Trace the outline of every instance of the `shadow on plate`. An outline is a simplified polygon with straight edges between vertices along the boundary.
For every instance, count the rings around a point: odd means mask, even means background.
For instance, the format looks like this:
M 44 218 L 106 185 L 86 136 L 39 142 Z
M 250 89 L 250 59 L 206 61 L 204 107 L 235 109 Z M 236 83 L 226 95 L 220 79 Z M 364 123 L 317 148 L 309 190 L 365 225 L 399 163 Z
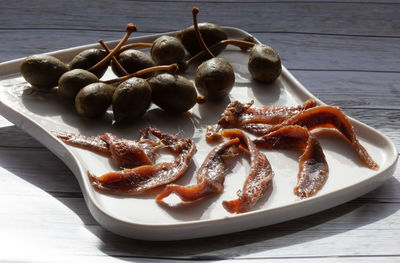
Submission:
M 49 117 L 66 114 L 70 114 L 70 111 L 74 110 L 72 101 L 69 101 L 58 96 L 56 89 L 46 90 L 35 89 L 34 87 L 26 86 L 20 94 L 21 101 L 24 106 L 31 112 L 40 116 Z
M 216 124 L 220 118 L 222 113 L 224 112 L 228 104 L 231 103 L 231 99 L 228 97 L 224 99 L 224 100 L 216 102 L 208 101 L 204 103 L 200 104 L 198 104 L 199 116 L 196 123 L 198 127 L 204 127 L 208 125 Z
M 192 137 L 195 130 L 194 126 L 197 121 L 194 116 L 189 113 L 181 114 L 174 114 L 168 113 L 153 105 L 145 114 L 142 118 L 131 124 L 121 125 L 114 124 L 113 115 L 111 108 L 101 117 L 97 119 L 90 119 L 79 117 L 75 110 L 73 102 L 58 96 L 56 89 L 45 91 L 37 90 L 27 86 L 20 94 L 22 104 L 30 112 L 40 117 L 47 118 L 46 121 L 56 124 L 52 127 L 60 127 L 68 129 L 70 127 L 78 130 L 82 134 L 89 136 L 103 134 L 107 132 L 113 133 L 117 136 L 129 139 L 139 139 L 139 130 L 146 127 L 156 127 L 165 132 L 181 137 Z
M 350 160 L 354 165 L 361 167 L 365 167 L 365 166 L 356 152 L 348 142 L 344 136 L 336 130 L 332 129 L 322 129 L 311 132 L 316 135 L 321 144 L 323 151 L 329 151 L 337 153 L 341 158 Z

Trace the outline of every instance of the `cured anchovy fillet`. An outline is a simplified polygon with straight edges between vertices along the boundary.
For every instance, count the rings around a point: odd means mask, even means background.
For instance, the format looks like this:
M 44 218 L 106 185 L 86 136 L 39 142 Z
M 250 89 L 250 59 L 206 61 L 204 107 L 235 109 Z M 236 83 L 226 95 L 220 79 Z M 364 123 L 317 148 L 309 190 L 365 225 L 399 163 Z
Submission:
M 142 130 L 140 140 L 138 141 L 123 139 L 118 138 L 110 133 L 106 133 L 100 136 L 86 136 L 79 134 L 69 133 L 65 132 L 53 133 L 65 143 L 74 146 L 79 147 L 93 151 L 107 156 L 111 156 L 117 163 L 119 167 L 128 168 L 136 167 L 136 166 L 148 164 L 152 164 L 156 157 L 155 148 L 160 143 L 155 141 L 148 139 L 148 131 Z
M 141 165 L 152 164 L 155 159 L 157 155 L 155 152 L 155 146 L 159 145 L 159 143 L 142 137 L 137 141 L 122 139 L 120 139 L 109 133 L 105 133 L 101 138 L 109 145 L 109 150 L 113 159 L 118 163 L 120 167 L 128 168 L 137 166 Z
M 292 125 L 288 126 L 284 126 L 275 131 L 269 133 L 254 140 L 253 141 L 256 146 L 266 149 L 297 149 L 304 150 L 307 146 L 307 142 L 310 135 L 311 135 L 307 128 L 296 125 Z
M 284 126 L 277 130 L 254 140 L 254 143 L 259 147 L 267 149 L 300 149 L 304 151 L 299 160 L 299 168 L 297 185 L 294 189 L 295 194 L 301 198 L 306 198 L 315 195 L 325 184 L 328 178 L 329 170 L 328 165 L 320 144 L 318 141 L 305 127 L 297 126 Z
M 96 152 L 103 155 L 110 156 L 111 154 L 109 150 L 109 145 L 100 137 L 102 136 L 85 136 L 85 135 L 66 132 L 53 132 L 54 135 L 60 139 L 66 144 L 82 148 Z
M 303 154 L 299 160 L 299 165 L 298 182 L 294 190 L 295 194 L 301 198 L 306 198 L 315 195 L 324 185 L 327 180 L 329 173 L 328 163 L 327 165 L 326 159 L 319 142 L 315 137 L 311 135 L 307 141 L 307 146 Z
M 242 189 L 237 192 L 238 199 L 227 201 L 223 201 L 223 206 L 229 213 L 242 213 L 250 210 L 262 196 L 266 189 L 272 184 L 272 180 L 274 176 L 274 173 L 267 158 L 264 153 L 260 152 L 252 141 L 241 131 L 237 129 L 228 129 L 221 132 L 222 136 L 229 139 L 239 138 L 241 142 L 241 146 L 249 152 L 250 156 L 250 171 L 246 179 Z
M 273 125 L 279 124 L 302 111 L 316 106 L 315 100 L 311 99 L 300 105 L 291 107 L 285 106 L 274 106 L 252 107 L 254 102 L 252 101 L 248 103 L 242 103 L 238 101 L 233 102 L 228 105 L 217 124 L 207 126 L 206 140 L 209 142 L 217 141 L 222 139 L 219 133 L 223 128 L 241 128 L 253 134 L 258 135 L 266 134 Z
M 156 197 L 156 201 L 161 202 L 166 197 L 173 193 L 177 194 L 183 202 L 190 202 L 197 201 L 209 195 L 222 192 L 226 174 L 225 173 L 226 169 L 225 160 L 227 158 L 231 158 L 237 155 L 231 148 L 236 147 L 240 144 L 240 139 L 236 138 L 222 143 L 213 148 L 204 161 L 197 173 L 197 184 L 194 185 L 184 186 L 173 184 L 167 185 L 163 191 Z
M 300 112 L 296 115 L 292 117 L 280 124 L 272 127 L 268 130 L 271 132 L 279 129 L 284 126 L 291 125 L 297 125 L 305 127 L 309 130 L 320 128 L 333 128 L 340 132 L 348 141 L 359 156 L 363 163 L 370 169 L 376 170 L 380 167 L 372 158 L 368 153 L 366 149 L 361 145 L 356 137 L 354 129 L 349 120 L 346 116 L 339 108 L 330 106 L 320 106 L 312 108 Z
M 247 123 L 242 126 L 242 130 L 243 129 L 255 135 L 261 136 L 262 135 L 266 134 L 273 125 L 272 124 L 260 123 Z
M 261 124 L 259 123 L 272 125 L 279 124 L 302 111 L 316 106 L 316 102 L 311 99 L 300 105 L 291 107 L 285 106 L 274 106 L 252 107 L 253 101 L 245 104 L 235 101 L 228 105 L 225 111 L 218 122 L 218 124 L 225 128 L 233 127 L 236 128 L 246 128 L 246 124 L 255 124 L 253 123 Z M 251 126 L 247 126 L 249 130 Z M 252 132 L 252 129 L 247 131 Z M 253 131 L 257 133 L 257 130 Z
M 190 139 L 179 139 L 172 135 L 164 133 L 156 129 L 148 129 L 147 131 L 159 138 L 166 148 L 177 155 L 173 162 L 164 162 L 151 165 L 146 165 L 130 169 L 125 169 L 121 171 L 112 172 L 105 174 L 101 177 L 97 177 L 88 172 L 89 179 L 92 185 L 96 190 L 107 193 L 118 195 L 136 195 L 153 188 L 173 182 L 181 176 L 187 169 L 193 155 L 197 151 L 194 142 Z
M 207 142 L 209 142 L 209 143 L 221 141 L 223 138 L 220 134 L 220 133 L 223 129 L 223 127 L 218 124 L 213 124 L 215 125 L 207 125 L 206 128 L 206 135 L 205 137 Z

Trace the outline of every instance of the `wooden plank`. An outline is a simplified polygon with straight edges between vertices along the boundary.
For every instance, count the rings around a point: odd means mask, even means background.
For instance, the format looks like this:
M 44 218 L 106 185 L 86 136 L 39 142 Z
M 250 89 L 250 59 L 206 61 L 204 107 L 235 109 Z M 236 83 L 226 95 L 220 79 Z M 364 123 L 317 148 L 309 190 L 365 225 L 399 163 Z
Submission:
M 384 132 L 400 146 L 398 102 L 400 98 L 398 55 L 400 4 L 396 1 L 329 1 L 321 0 L 299 1 L 284 0 L 268 2 L 257 0 L 188 1 L 184 0 L 162 1 L 143 1 L 117 0 L 112 3 L 105 1 L 36 1 L 16 0 L 0 6 L 0 62 L 20 57 L 94 42 L 99 38 L 110 40 L 121 38 L 125 23 L 135 22 L 142 34 L 179 29 L 191 23 L 190 9 L 197 4 L 201 9 L 199 20 L 243 28 L 251 32 L 262 41 L 276 48 L 281 54 L 283 62 L 300 81 L 314 94 L 327 103 L 343 107 L 346 113 Z M 400 167 L 396 170 L 395 175 L 377 189 L 353 201 L 314 215 L 271 226 L 240 233 L 195 240 L 172 242 L 146 242 L 127 239 L 110 233 L 95 222 L 85 205 L 76 179 L 61 161 L 26 133 L 0 117 L 0 180 L 2 187 L 0 194 L 0 248 L 0 262 L 124 262 L 128 261 L 141 262 L 214 262 L 218 260 L 262 262 L 400 262 L 399 244 L 400 195 L 399 191 Z M 162 12 L 154 7 L 162 6 Z
M 81 197 L 81 191 L 75 177 L 62 161 L 46 149 L 12 148 L 0 150 L 0 173 L 2 176 L 2 184 L 7 184 L 11 187 L 3 189 L 0 195 L 4 197 L 10 195 L 14 195 L 17 191 L 21 194 L 31 195 L 35 193 L 34 189 L 39 188 L 46 192 L 59 196 L 67 195 Z M 29 184 L 24 184 L 25 181 Z
M 0 125 L 0 136 L 1 140 L 0 147 L 9 148 L 15 147 L 20 148 L 42 148 L 45 147 L 25 132 L 22 130 L 13 125 L 7 126 L 5 127 Z
M 99 39 L 103 39 L 104 41 L 108 41 L 120 39 L 124 35 L 123 31 L 115 31 L 115 32 L 91 30 L 87 31 L 75 30 L 41 30 L 0 30 L 0 34 L 1 38 L 13 40 L 7 43 L 7 46 L 0 48 L 0 62 L 4 62 L 10 60 L 28 56 L 30 55 L 49 52 L 79 46 L 96 43 Z M 142 33 L 137 33 L 132 36 L 140 36 L 145 35 Z M 43 44 L 43 39 L 51 39 L 51 41 L 47 41 Z M 57 34 L 57 38 L 53 36 Z
M 243 4 L 239 2 L 207 2 L 197 3 L 201 10 L 199 21 L 207 21 L 242 28 L 251 32 L 293 32 L 356 35 L 391 36 L 399 37 L 399 32 L 395 27 L 400 23 L 397 3 L 331 2 L 253 2 L 249 4 Z M 14 1 L 3 6 L 0 12 L 0 23 L 2 29 L 27 28 L 55 28 L 96 29 L 100 27 L 109 30 L 121 30 L 126 23 L 131 22 L 138 25 L 140 32 L 162 32 L 180 29 L 192 24 L 191 9 L 197 2 L 189 1 L 179 2 L 171 1 L 166 5 L 156 1 L 146 2 L 113 1 L 112 6 L 105 0 L 93 2 L 69 1 L 68 4 L 41 0 L 32 5 L 30 1 Z M 112 9 L 116 12 L 105 12 L 104 9 Z
M 390 138 L 394 142 L 398 149 L 400 149 L 400 140 L 398 130 L 399 132 L 399 118 L 398 120 L 399 115 L 398 110 L 392 111 L 381 110 L 377 110 L 349 109 L 345 108 L 345 112 L 349 115 L 376 129 L 380 131 Z M 384 121 L 385 125 L 381 125 Z
M 237 3 L 251 4 L 254 3 L 263 3 L 267 1 L 263 0 L 216 0 L 212 1 L 208 0 L 198 0 L 194 1 L 188 0 L 165 0 L 162 2 L 182 2 L 205 3 L 216 2 Z M 384 4 L 390 4 L 388 3 L 395 4 L 399 2 L 395 0 L 375 1 L 377 0 L 365 0 L 361 1 L 355 0 L 348 0 L 350 1 L 346 1 L 346 3 L 359 3 L 361 2 L 365 3 Z M 304 3 L 336 3 L 340 1 L 330 0 L 304 0 L 302 1 L 297 1 L 295 2 Z M 274 1 L 269 1 L 267 2 L 276 3 L 290 3 L 294 1 L 292 0 L 276 0 Z M 153 2 L 158 3 L 161 1 L 159 0 L 147 0 L 147 2 Z M 134 2 L 134 0 L 125 0 L 127 1 Z
M 400 74 L 396 73 L 364 72 L 341 72 L 335 71 L 331 72 L 319 71 L 311 71 L 293 70 L 291 72 L 299 81 L 305 87 L 313 94 L 327 104 L 337 106 L 344 108 L 364 109 L 363 115 L 376 114 L 381 110 L 399 110 L 400 92 L 400 85 L 398 81 Z M 396 112 L 387 111 L 386 113 L 392 115 L 396 115 Z M 380 125 L 380 120 L 376 119 L 377 127 Z M 369 111 L 374 109 L 377 111 Z
M 189 260 L 238 258 L 242 260 L 248 259 L 328 257 L 377 256 L 398 256 L 398 242 L 394 241 L 400 233 L 398 222 L 400 218 L 400 204 L 364 204 L 350 203 L 310 216 L 275 225 L 247 231 L 240 233 L 240 238 L 235 234 L 192 240 L 168 242 L 149 242 L 133 240 L 114 235 L 95 223 L 90 217 L 82 200 L 74 198 L 57 198 L 38 196 L 16 196 L 0 199 L 0 207 L 8 207 L 7 211 L 0 211 L 0 227 L 3 237 L 0 241 L 3 251 L 2 256 L 19 256 L 21 261 L 30 256 L 36 256 L 43 248 L 50 252 L 46 256 L 51 256 L 56 252 L 73 256 L 115 256 L 119 257 L 184 259 Z M 17 248 L 23 249 L 25 253 L 15 254 Z M 371 242 L 370 236 L 374 236 L 374 243 Z M 214 246 L 204 246 L 205 242 Z M 15 205 L 9 206 L 9 201 Z
M 392 55 L 397 51 L 399 40 L 395 38 L 376 38 L 344 36 L 316 35 L 309 35 L 286 33 L 256 33 L 253 35 L 262 42 L 275 48 L 280 54 L 283 63 L 288 69 L 295 70 L 342 71 L 386 72 L 399 73 L 397 57 Z M 94 43 L 101 38 L 106 41 L 118 39 L 122 36 L 122 32 L 92 31 L 88 31 L 84 34 L 78 30 L 63 31 L 61 36 L 43 45 L 43 39 L 51 39 L 54 34 L 60 34 L 55 30 L 30 30 L 22 33 L 20 30 L 0 31 L 4 38 L 12 39 L 12 44 L 4 50 L 0 49 L 0 60 L 1 62 L 38 53 L 43 53 L 86 44 Z M 137 37 L 144 34 L 136 34 Z M 220 56 L 224 57 L 224 52 Z
M 294 231 L 272 231 L 267 228 L 264 228 L 240 233 L 240 238 L 236 235 L 228 235 L 220 237 L 208 238 L 197 240 L 191 240 L 159 243 L 157 242 L 138 242 L 117 238 L 109 238 L 113 241 L 103 247 L 105 251 L 108 255 L 128 256 L 133 254 L 137 257 L 150 257 L 162 259 L 165 258 L 184 260 L 202 260 L 211 259 L 215 260 L 230 259 L 248 260 L 252 259 L 287 258 L 340 257 L 343 258 L 355 256 L 398 256 L 398 243 L 389 241 L 395 239 L 400 232 L 399 230 L 384 231 L 380 230 L 345 230 L 325 231 L 321 232 L 308 230 L 306 225 L 302 230 Z M 374 242 L 371 242 L 370 236 L 374 234 Z M 203 246 L 206 244 L 212 244 L 211 248 Z M 94 233 L 98 230 L 90 227 Z
M 277 33 L 273 34 L 255 33 L 254 35 L 262 42 L 274 47 L 280 54 L 283 64 L 290 69 L 295 70 L 310 70 L 325 71 L 333 70 L 345 71 L 390 72 L 400 72 L 398 65 L 396 63 L 396 57 L 392 57 L 399 45 L 399 39 L 393 38 L 384 38 L 326 35 L 318 35 L 286 34 Z

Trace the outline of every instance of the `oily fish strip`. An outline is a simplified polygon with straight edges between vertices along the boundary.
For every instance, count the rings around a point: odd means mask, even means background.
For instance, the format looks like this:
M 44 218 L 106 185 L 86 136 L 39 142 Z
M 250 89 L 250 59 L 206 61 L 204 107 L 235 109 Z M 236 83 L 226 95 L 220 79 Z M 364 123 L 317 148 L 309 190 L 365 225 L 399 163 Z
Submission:
M 256 146 L 241 130 L 235 129 L 226 129 L 221 132 L 222 136 L 228 139 L 239 138 L 241 142 L 241 146 L 247 151 L 250 156 L 250 171 L 241 190 L 237 192 L 238 198 L 234 200 L 227 201 L 223 201 L 223 206 L 229 213 L 241 213 L 249 211 L 263 195 L 268 187 L 272 185 L 272 180 L 274 176 L 271 166 L 265 154 L 259 151 Z
M 201 200 L 204 198 L 213 194 L 217 194 L 222 193 L 227 169 L 225 161 L 227 159 L 235 157 L 237 154 L 237 148 L 241 141 L 237 138 L 220 143 L 212 149 L 203 162 L 197 173 L 197 184 L 185 186 L 173 184 L 167 185 L 163 191 L 156 197 L 156 201 L 160 202 L 172 193 L 177 195 L 185 202 L 193 202 Z
M 284 126 L 277 130 L 254 140 L 254 142 L 258 147 L 266 149 L 298 149 L 304 152 L 299 159 L 299 168 L 297 184 L 294 189 L 294 193 L 301 198 L 306 198 L 315 195 L 324 185 L 328 179 L 329 171 L 328 165 L 320 143 L 308 130 L 309 129 L 296 125 L 291 125 L 289 126 Z

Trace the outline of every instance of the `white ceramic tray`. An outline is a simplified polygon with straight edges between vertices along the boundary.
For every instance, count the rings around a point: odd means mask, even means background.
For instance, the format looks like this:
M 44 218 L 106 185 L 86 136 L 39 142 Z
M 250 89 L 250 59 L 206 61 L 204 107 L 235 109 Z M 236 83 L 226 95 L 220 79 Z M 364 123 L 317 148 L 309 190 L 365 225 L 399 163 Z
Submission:
M 300 201 L 292 192 L 297 180 L 299 153 L 294 151 L 265 151 L 275 173 L 273 186 L 250 212 L 237 215 L 229 214 L 222 206 L 222 201 L 234 199 L 249 170 L 249 161 L 245 158 L 236 162 L 226 177 L 224 191 L 221 195 L 208 198 L 198 203 L 171 208 L 159 205 L 153 200 L 157 192 L 135 197 L 122 197 L 103 194 L 93 190 L 86 175 L 87 170 L 98 175 L 117 169 L 109 159 L 88 151 L 65 145 L 51 134 L 51 131 L 64 131 L 81 133 L 85 135 L 95 135 L 111 132 L 118 136 L 130 139 L 138 139 L 138 129 L 151 126 L 181 137 L 189 137 L 194 139 L 198 149 L 188 170 L 176 183 L 185 185 L 195 183 L 195 172 L 200 166 L 204 158 L 213 146 L 206 143 L 204 137 L 206 125 L 215 123 L 229 102 L 237 99 L 244 102 L 254 99 L 256 105 L 298 105 L 310 98 L 316 99 L 318 103 L 323 104 L 311 94 L 284 68 L 281 77 L 272 85 L 261 85 L 252 81 L 247 69 L 248 54 L 233 47 L 223 52 L 220 56 L 225 57 L 233 66 L 237 78 L 229 99 L 219 104 L 204 104 L 194 107 L 188 114 L 179 117 L 168 115 L 154 106 L 147 112 L 142 120 L 130 127 L 118 128 L 112 125 L 112 115 L 111 110 L 102 120 L 85 120 L 77 116 L 72 105 L 58 98 L 54 92 L 38 92 L 29 87 L 19 73 L 20 59 L 0 64 L 0 111 L 2 115 L 35 138 L 59 157 L 72 170 L 80 184 L 87 205 L 94 218 L 103 226 L 113 232 L 132 238 L 150 240 L 171 240 L 195 238 L 229 233 L 268 225 L 308 215 L 340 204 L 360 196 L 377 187 L 393 173 L 398 154 L 393 143 L 381 133 L 355 120 L 352 121 L 360 141 L 380 167 L 377 172 L 364 167 L 349 145 L 335 137 L 319 137 L 329 165 L 330 173 L 327 183 L 317 195 Z M 74 55 L 85 49 L 99 46 L 95 44 L 49 53 L 68 63 Z M 246 32 L 233 28 L 224 28 L 231 39 L 247 36 Z M 158 35 L 130 39 L 129 42 L 152 42 Z M 192 80 L 195 68 L 191 67 L 186 76 Z M 112 78 L 113 74 L 109 70 L 104 78 Z M 116 41 L 108 44 L 115 45 Z

